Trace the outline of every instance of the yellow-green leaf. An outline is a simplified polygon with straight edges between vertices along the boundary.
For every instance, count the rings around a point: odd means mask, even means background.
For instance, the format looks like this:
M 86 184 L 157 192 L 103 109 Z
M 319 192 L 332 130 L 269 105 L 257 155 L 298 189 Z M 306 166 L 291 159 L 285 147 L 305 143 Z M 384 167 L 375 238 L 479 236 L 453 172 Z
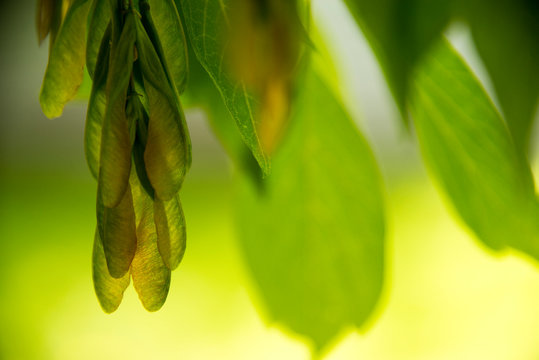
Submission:
M 167 267 L 173 270 L 180 264 L 184 254 L 186 246 L 186 228 L 184 215 L 179 197 L 175 196 L 171 200 L 165 201 L 156 198 L 154 202 L 154 217 L 158 239 L 157 242 L 159 251 Z
M 372 151 L 362 135 L 358 132 L 338 97 L 320 77 L 311 71 L 301 86 L 302 92 L 297 99 L 289 133 L 272 161 L 272 173 L 257 185 L 244 179 L 241 189 L 239 235 L 245 256 L 269 312 L 270 318 L 283 324 L 295 332 L 307 336 L 318 350 L 324 348 L 342 329 L 352 326 L 363 328 L 379 299 L 384 277 L 384 244 L 385 232 L 384 205 L 380 175 Z
M 95 292 L 102 308 L 107 313 L 111 313 L 115 311 L 121 303 L 125 289 L 126 289 L 130 282 L 130 273 L 128 272 L 122 277 L 118 279 L 111 277 L 109 273 L 101 239 L 98 230 L 96 229 L 95 233 L 92 262 L 92 272 Z
M 480 240 L 493 249 L 501 249 L 507 246 L 515 247 L 539 259 L 539 216 L 532 174 L 523 152 L 518 149 L 501 117 L 476 78 L 447 42 L 441 40 L 425 57 L 418 67 L 413 80 L 410 107 L 418 138 L 425 161 L 465 223 L 473 230 Z
M 82 81 L 85 62 L 86 30 L 86 19 L 90 3 L 86 0 L 76 0 L 70 7 L 62 24 L 52 47 L 40 95 L 40 101 L 43 112 L 47 117 L 52 118 L 60 116 L 62 113 L 64 105 L 74 97 Z
M 224 34 L 228 31 L 229 11 L 231 1 L 227 0 L 219 1 L 206 1 L 202 3 L 198 0 L 178 0 L 181 5 L 186 26 L 186 31 L 196 56 L 215 84 L 219 91 L 227 108 L 234 120 L 243 140 L 256 159 L 264 174 L 270 174 L 270 161 L 268 156 L 264 151 L 257 130 L 256 108 L 260 99 L 255 98 L 242 82 L 236 81 L 226 68 L 225 57 L 225 44 L 222 40 Z

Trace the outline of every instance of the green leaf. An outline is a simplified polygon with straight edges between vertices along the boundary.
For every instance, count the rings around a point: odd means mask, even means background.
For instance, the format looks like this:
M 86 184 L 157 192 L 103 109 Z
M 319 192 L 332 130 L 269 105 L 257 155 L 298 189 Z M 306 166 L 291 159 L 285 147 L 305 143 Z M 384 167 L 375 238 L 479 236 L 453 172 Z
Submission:
M 159 199 L 155 199 L 154 204 L 154 217 L 157 234 L 157 245 L 164 262 L 169 269 L 174 270 L 180 263 L 184 254 L 186 246 L 186 228 L 184 215 L 179 197 L 175 196 L 170 201 L 162 201 Z
M 188 56 L 185 36 L 180 18 L 175 4 L 173 0 L 147 0 L 150 8 L 150 13 L 141 9 L 143 19 L 147 16 L 152 19 L 151 23 L 155 25 L 155 32 L 158 37 L 154 42 L 158 40 L 160 45 L 157 52 L 162 55 L 161 61 L 164 65 L 167 74 L 169 74 L 174 87 L 179 95 L 184 92 L 188 77 Z
M 368 0 L 345 0 L 348 8 L 365 35 L 380 63 L 393 95 L 404 118 L 406 114 L 405 105 L 411 74 L 416 63 L 439 35 L 449 21 L 454 0 L 411 0 L 407 1 L 395 0 L 372 1 Z
M 239 231 L 244 254 L 272 318 L 312 340 L 319 351 L 342 330 L 349 325 L 364 326 L 379 298 L 383 281 L 385 221 L 383 200 L 380 177 L 374 157 L 367 143 L 357 130 L 340 102 L 318 75 L 310 72 L 307 76 L 292 116 L 289 134 L 273 160 L 271 173 L 259 187 L 246 180 L 240 188 Z
M 534 185 L 530 169 L 522 152 L 518 151 L 501 117 L 475 77 L 447 42 L 439 42 L 418 67 L 412 87 L 410 108 L 425 161 L 458 212 L 464 221 L 486 245 L 494 249 L 513 246 L 539 259 L 538 216 Z
M 225 68 L 224 59 L 226 50 L 223 46 L 222 36 L 227 30 L 229 0 L 218 1 L 205 1 L 202 7 L 199 0 L 180 0 L 189 40 L 199 61 L 210 76 L 217 87 L 225 103 L 228 110 L 234 119 L 244 142 L 251 151 L 265 174 L 269 174 L 270 162 L 263 150 L 256 129 L 255 110 L 257 106 L 257 101 L 247 90 L 245 84 L 235 81 Z
M 94 77 L 92 88 L 88 105 L 86 122 L 85 127 L 85 132 L 84 143 L 86 159 L 87 163 L 94 178 L 98 179 L 99 167 L 99 161 L 101 146 L 102 125 L 106 107 L 106 86 L 110 56 L 110 49 L 111 29 L 110 24 L 103 37 L 99 51 L 97 63 L 97 70 Z
M 128 286 L 130 282 L 130 273 L 128 272 L 122 277 L 118 279 L 111 277 L 109 273 L 101 239 L 98 230 L 96 229 L 94 241 L 92 264 L 92 272 L 95 291 L 102 309 L 107 313 L 112 313 L 118 308 L 122 300 L 124 291 Z
M 91 78 L 94 79 L 94 74 L 96 67 L 96 63 L 98 60 L 98 55 L 103 37 L 109 25 L 111 18 L 111 10 L 108 0 L 94 0 L 88 16 L 86 49 L 86 65 Z
M 86 0 L 75 0 L 68 11 L 52 47 L 40 95 L 40 101 L 43 112 L 47 117 L 52 118 L 60 116 L 62 113 L 64 105 L 76 95 L 83 78 L 85 59 L 86 33 L 86 19 L 90 3 Z
M 128 183 L 131 164 L 131 141 L 128 128 L 128 120 L 126 116 L 126 97 L 133 65 L 134 49 L 136 34 L 133 13 L 128 13 L 117 47 L 113 46 L 111 50 L 111 58 L 107 81 L 107 102 L 101 137 L 100 166 L 98 181 L 102 193 L 104 205 L 110 208 L 116 207 L 122 199 Z
M 148 177 L 158 197 L 163 200 L 168 200 L 176 195 L 190 166 L 191 160 L 191 150 L 183 112 L 177 101 L 174 93 L 169 85 L 165 71 L 153 46 L 141 22 L 137 19 L 136 25 L 137 33 L 137 48 L 144 81 L 144 85 L 149 101 L 149 114 L 148 135 L 144 157 Z
M 100 187 L 98 185 L 97 202 L 97 219 L 99 234 L 102 240 L 105 255 L 108 266 L 109 274 L 115 278 L 122 278 L 129 269 L 134 256 L 137 244 L 135 216 L 132 192 L 129 186 L 125 192 L 122 200 L 118 206 L 114 208 L 107 208 L 101 201 Z
M 490 75 L 509 128 L 518 147 L 525 152 L 528 152 L 531 129 L 539 97 L 539 7 L 536 1 L 522 0 L 508 0 L 488 1 L 467 1 L 467 14 L 473 37 L 480 55 Z
M 131 177 L 131 182 L 133 189 L 133 197 L 136 205 L 135 209 L 137 220 L 137 248 L 135 256 L 132 263 L 131 272 L 134 286 L 144 307 L 149 311 L 156 311 L 160 309 L 164 303 L 167 297 L 170 285 L 171 271 L 165 264 L 159 252 L 157 241 L 157 236 L 153 212 L 152 201 L 142 188 L 137 178 L 134 174 Z
M 183 104 L 188 108 L 199 108 L 204 110 L 207 119 L 213 131 L 236 166 L 243 168 L 247 165 L 256 175 L 256 177 L 261 177 L 261 172 L 252 154 L 243 141 L 238 131 L 234 120 L 224 104 L 223 99 L 214 83 L 195 56 L 191 56 L 189 65 L 190 71 L 189 82 L 186 91 L 182 96 Z M 192 51 L 189 42 L 188 49 Z

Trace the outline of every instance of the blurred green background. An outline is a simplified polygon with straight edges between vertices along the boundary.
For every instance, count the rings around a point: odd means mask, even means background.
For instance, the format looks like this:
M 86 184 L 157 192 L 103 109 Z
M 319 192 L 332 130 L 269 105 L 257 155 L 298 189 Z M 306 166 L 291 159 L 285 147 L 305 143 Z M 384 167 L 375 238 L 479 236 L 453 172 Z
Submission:
M 128 288 L 122 306 L 112 315 L 103 314 L 92 289 L 91 256 L 95 219 L 96 184 L 86 166 L 83 151 L 85 100 L 68 104 L 61 119 L 49 120 L 42 115 L 37 98 L 47 59 L 47 44 L 38 48 L 34 25 L 34 0 L 2 2 L 0 14 L 0 107 L 2 111 L 0 126 L 0 359 L 309 359 L 310 353 L 302 341 L 282 328 L 267 323 L 264 308 L 253 289 L 235 237 L 233 168 L 198 110 L 187 111 L 193 142 L 193 167 L 181 192 L 188 229 L 188 248 L 182 265 L 173 274 L 170 294 L 164 308 L 155 314 L 143 310 L 132 287 Z M 352 328 L 342 334 L 325 358 L 334 359 L 539 359 L 539 270 L 536 264 L 515 254 L 499 256 L 490 253 L 456 221 L 425 174 L 413 137 L 407 135 L 397 119 L 398 113 L 369 48 L 340 2 L 313 0 L 314 15 L 335 54 L 348 106 L 375 150 L 386 182 L 389 227 L 385 292 L 372 327 L 366 334 L 356 334 Z M 446 34 L 461 52 L 490 91 L 491 87 L 465 27 L 454 23 Z

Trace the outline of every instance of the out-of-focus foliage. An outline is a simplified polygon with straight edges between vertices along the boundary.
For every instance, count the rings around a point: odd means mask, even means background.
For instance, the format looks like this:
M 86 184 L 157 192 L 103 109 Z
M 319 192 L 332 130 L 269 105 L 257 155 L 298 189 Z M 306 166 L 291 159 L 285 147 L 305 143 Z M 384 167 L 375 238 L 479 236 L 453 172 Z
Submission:
M 410 106 L 420 145 L 427 164 L 469 227 L 491 248 L 498 249 L 511 246 L 522 250 L 539 259 L 539 227 L 536 198 L 532 174 L 524 156 L 515 146 L 503 121 L 477 80 L 456 53 L 445 41 L 441 41 L 427 54 L 414 75 Z
M 517 147 L 524 152 L 528 151 L 533 119 L 538 104 L 539 90 L 539 2 L 535 0 L 505 0 L 491 1 L 481 0 L 467 1 L 461 0 L 463 4 L 463 13 L 470 27 L 478 50 L 489 73 L 502 108 L 503 113 Z
M 441 0 L 437 1 L 425 0 L 385 0 L 381 1 L 359 0 L 344 0 L 369 41 L 382 67 L 396 101 L 402 114 L 406 116 L 405 106 L 409 83 L 411 79 L 411 73 L 416 63 L 433 42 L 437 39 L 449 20 L 451 6 L 453 0 Z
M 272 163 L 272 173 L 258 185 L 245 180 L 240 185 L 239 220 L 240 237 L 246 259 L 268 308 L 270 318 L 311 339 L 319 351 L 344 328 L 349 325 L 362 326 L 371 313 L 380 295 L 383 279 L 385 225 L 380 177 L 370 148 L 354 126 L 339 99 L 313 70 L 309 69 L 303 84 L 303 91 L 296 101 L 291 120 L 291 129 Z
M 265 303 L 270 318 L 307 337 L 316 351 L 320 351 L 341 331 L 348 326 L 363 326 L 377 302 L 381 292 L 384 274 L 384 215 L 380 179 L 374 158 L 366 142 L 354 127 L 333 86 L 328 86 L 313 69 L 315 65 L 308 65 L 306 79 L 301 78 L 302 89 L 294 101 L 290 123 L 290 128 L 272 159 L 272 169 L 267 178 L 262 179 L 251 156 L 234 127 L 233 120 L 216 88 L 197 60 L 190 58 L 190 80 L 185 94 L 188 105 L 200 107 L 205 110 L 214 130 L 239 168 L 239 227 L 242 249 Z M 340 159 L 341 166 L 336 166 L 335 158 Z M 338 228 L 338 233 L 331 235 Z
M 443 0 L 439 1 L 421 0 L 389 0 L 379 1 L 357 0 L 344 0 L 368 39 L 383 68 L 390 87 L 403 114 L 406 115 L 406 101 L 415 66 L 424 54 L 428 51 L 452 18 L 463 19 L 469 24 L 479 52 L 490 74 L 508 124 L 518 148 L 527 151 L 533 117 L 538 103 L 539 88 L 539 3 L 534 0 L 501 0 L 492 2 L 484 0 Z
M 539 235 L 536 214 L 535 191 L 526 156 L 534 112 L 538 103 L 539 89 L 539 8 L 537 2 L 525 0 L 490 2 L 480 0 L 409 1 L 392 0 L 381 3 L 359 0 L 345 0 L 352 14 L 370 42 L 378 58 L 401 111 L 406 111 L 411 100 L 412 117 L 417 127 L 424 155 L 465 221 L 482 241 L 495 248 L 511 245 L 536 258 Z M 495 108 L 458 57 L 449 58 L 450 51 L 440 55 L 440 34 L 453 16 L 459 16 L 469 23 L 478 49 L 492 78 L 505 117 L 501 118 Z M 504 119 L 510 131 L 506 133 Z

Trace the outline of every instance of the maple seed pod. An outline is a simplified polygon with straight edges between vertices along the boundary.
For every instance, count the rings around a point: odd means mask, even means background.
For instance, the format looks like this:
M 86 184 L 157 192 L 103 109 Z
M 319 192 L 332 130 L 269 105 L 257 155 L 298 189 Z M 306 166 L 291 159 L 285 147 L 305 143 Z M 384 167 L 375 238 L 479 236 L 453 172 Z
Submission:
M 39 97 L 41 107 L 43 112 L 47 117 L 52 118 L 58 117 L 62 114 L 65 104 L 75 97 L 83 79 L 85 58 L 85 30 L 86 32 L 85 20 L 88 14 L 89 4 L 88 0 L 76 0 L 69 8 L 61 26 L 58 23 L 58 34 L 53 33 L 54 28 L 51 28 L 49 58 Z
M 140 21 L 136 18 L 137 40 L 136 45 L 138 50 L 139 58 L 145 89 L 148 97 L 149 107 L 148 135 L 144 153 L 144 160 L 149 180 L 158 197 L 163 200 L 169 200 L 178 193 L 190 163 L 190 150 L 186 128 L 182 125 L 185 121 L 183 112 L 176 99 L 174 91 L 171 87 L 164 68 L 154 47 L 145 29 Z
M 57 1 L 53 0 L 38 0 L 37 10 L 36 17 L 36 25 L 39 45 L 46 37 L 50 31 L 54 14 Z
M 164 262 L 169 269 L 173 270 L 181 263 L 186 246 L 186 233 L 184 213 L 178 196 L 176 196 L 168 201 L 162 201 L 157 198 L 154 201 L 154 218 L 158 237 L 157 242 L 159 251 L 162 257 Z
M 110 22 L 104 34 L 100 47 L 96 66 L 97 70 L 94 75 L 90 97 L 88 105 L 84 137 L 84 145 L 86 160 L 89 168 L 95 179 L 98 179 L 99 167 L 99 161 L 101 145 L 102 126 L 106 105 L 106 92 L 105 92 L 108 73 L 110 53 L 111 25 Z
M 92 174 L 97 180 L 96 217 L 97 221 L 92 259 L 92 273 L 95 292 L 104 311 L 110 313 L 116 310 L 131 279 L 143 305 L 148 311 L 155 311 L 162 307 L 169 291 L 171 271 L 181 262 L 185 249 L 185 220 L 178 193 L 191 162 L 191 144 L 179 97 L 186 85 L 188 68 L 185 37 L 176 6 L 173 0 L 130 1 L 110 0 L 38 0 L 36 26 L 40 43 L 49 33 L 51 41 L 50 56 L 40 97 L 43 112 L 50 117 L 60 116 L 65 103 L 73 97 L 81 83 L 85 62 L 92 81 L 92 88 L 88 106 L 84 135 L 86 160 Z M 154 6 L 159 24 L 156 28 L 150 13 L 149 2 Z M 160 36 L 165 39 L 166 50 L 162 45 Z
M 128 182 L 131 164 L 131 142 L 129 134 L 128 123 L 125 109 L 128 89 L 133 65 L 133 49 L 136 35 L 134 25 L 134 15 L 128 12 L 117 47 L 112 47 L 109 72 L 107 82 L 107 103 L 103 125 L 100 155 L 100 167 L 98 181 L 101 190 L 102 200 L 105 206 L 111 208 L 116 207 L 123 198 Z
M 157 242 L 157 235 L 153 212 L 152 200 L 141 187 L 136 176 L 133 176 L 134 198 L 137 203 L 137 249 L 131 265 L 131 273 L 134 287 L 144 307 L 149 311 L 157 311 L 162 307 L 167 297 L 170 285 L 171 271 L 165 264 L 159 252 Z
M 130 282 L 130 273 L 126 272 L 121 278 L 117 279 L 110 276 L 106 260 L 101 237 L 97 228 L 95 232 L 92 260 L 92 274 L 94 285 L 94 289 L 102 309 L 107 313 L 112 313 L 118 308 L 122 300 L 124 291 L 128 286 Z
M 134 256 L 137 244 L 136 231 L 136 221 L 132 193 L 129 185 L 118 207 L 112 208 L 105 207 L 100 201 L 99 187 L 98 191 L 97 212 L 98 228 L 103 244 L 104 251 L 110 275 L 115 278 L 121 278 L 129 269 L 132 260 Z

